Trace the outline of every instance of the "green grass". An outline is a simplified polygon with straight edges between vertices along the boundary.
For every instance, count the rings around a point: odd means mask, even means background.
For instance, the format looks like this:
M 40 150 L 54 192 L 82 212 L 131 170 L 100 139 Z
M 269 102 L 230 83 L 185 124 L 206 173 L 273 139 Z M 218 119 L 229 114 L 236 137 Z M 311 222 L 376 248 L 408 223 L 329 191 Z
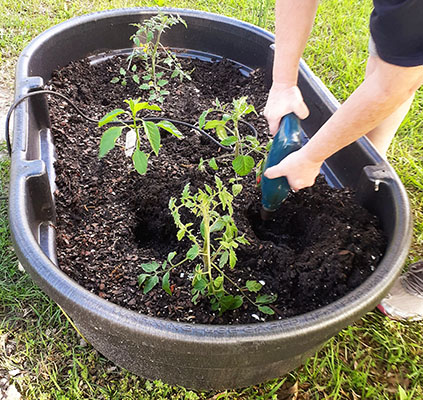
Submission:
M 423 399 L 423 324 L 394 322 L 372 312 L 331 339 L 317 355 L 308 360 L 306 364 L 282 378 L 242 390 L 202 393 L 166 385 L 159 381 L 146 381 L 114 365 L 81 339 L 61 310 L 36 287 L 27 275 L 19 270 L 9 238 L 6 201 L 1 198 L 7 191 L 9 162 L 2 158 L 0 165 L 0 379 L 4 377 L 15 386 L 25 399 L 35 400 L 44 399 L 60 400 L 143 399 L 298 399 Z M 322 0 L 312 34 L 304 56 L 306 62 L 340 101 L 344 101 L 360 83 L 364 75 L 368 36 L 368 18 L 371 11 L 371 0 Z M 75 1 L 43 0 L 14 1 L 4 0 L 0 4 L 0 87 L 11 88 L 14 64 L 21 50 L 36 35 L 49 27 L 70 17 L 93 11 L 119 7 L 154 5 L 145 1 L 134 2 L 113 0 Z M 389 152 L 390 160 L 408 190 L 415 220 L 414 241 L 409 257 L 409 262 L 422 258 L 423 230 L 423 172 L 422 163 L 423 95 L 420 91 Z M 261 0 L 189 1 L 182 0 L 164 4 L 171 6 L 202 9 L 273 27 L 274 21 L 272 9 L 267 9 L 267 14 L 260 11 Z

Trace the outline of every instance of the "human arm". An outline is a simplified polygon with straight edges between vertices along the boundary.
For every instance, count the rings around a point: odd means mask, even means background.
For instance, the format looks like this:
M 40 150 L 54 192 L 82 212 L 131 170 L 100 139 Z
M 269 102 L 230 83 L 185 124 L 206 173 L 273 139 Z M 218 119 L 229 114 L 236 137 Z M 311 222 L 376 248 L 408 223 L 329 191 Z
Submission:
M 269 94 L 268 100 L 264 111 L 264 115 L 268 121 L 270 133 L 275 136 L 282 117 L 290 112 L 294 112 L 299 118 L 303 119 L 307 117 L 309 112 L 304 102 L 300 91 L 297 86 L 299 63 L 312 27 L 319 0 L 303 0 L 299 1 L 285 0 L 277 0 L 275 12 L 276 25 L 275 34 L 275 51 L 273 69 L 273 82 Z
M 376 127 L 406 101 L 423 83 L 423 66 L 413 67 L 402 67 L 389 64 L 378 58 L 377 65 L 375 69 L 319 130 L 302 149 L 289 155 L 277 165 L 266 170 L 265 175 L 269 178 L 274 178 L 280 176 L 286 176 L 292 189 L 296 190 L 313 185 L 316 177 L 324 160 L 342 148 L 353 142 Z

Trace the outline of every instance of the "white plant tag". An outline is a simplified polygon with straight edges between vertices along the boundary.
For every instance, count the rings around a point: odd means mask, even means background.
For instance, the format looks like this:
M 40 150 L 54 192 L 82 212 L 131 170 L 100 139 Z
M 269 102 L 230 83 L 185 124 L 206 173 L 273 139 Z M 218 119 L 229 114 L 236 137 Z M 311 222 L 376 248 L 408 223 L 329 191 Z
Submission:
M 136 141 L 136 132 L 132 129 L 128 131 L 126 135 L 125 150 L 125 154 L 127 157 L 131 157 L 135 149 Z

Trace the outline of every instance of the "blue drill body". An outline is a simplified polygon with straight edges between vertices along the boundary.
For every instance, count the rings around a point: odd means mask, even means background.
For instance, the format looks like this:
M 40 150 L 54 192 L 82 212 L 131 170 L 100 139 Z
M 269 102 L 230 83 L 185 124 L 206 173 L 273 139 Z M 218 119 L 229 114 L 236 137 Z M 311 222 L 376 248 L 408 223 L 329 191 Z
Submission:
M 268 168 L 277 164 L 289 154 L 301 148 L 300 127 L 300 123 L 298 118 L 295 114 L 291 113 L 283 117 L 278 131 L 274 138 L 273 142 L 264 166 L 263 172 Z M 272 212 L 279 208 L 282 203 L 286 198 L 289 192 L 290 188 L 286 177 L 281 177 L 273 179 L 266 178 L 263 173 L 261 181 L 262 199 L 262 219 L 269 219 Z

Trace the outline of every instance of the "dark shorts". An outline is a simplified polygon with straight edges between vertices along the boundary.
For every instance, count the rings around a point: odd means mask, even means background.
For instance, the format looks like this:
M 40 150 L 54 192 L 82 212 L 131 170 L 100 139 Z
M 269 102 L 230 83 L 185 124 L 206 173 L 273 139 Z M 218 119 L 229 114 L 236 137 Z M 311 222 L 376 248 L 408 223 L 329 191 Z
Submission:
M 414 66 L 423 65 L 423 0 L 373 0 L 374 4 L 374 9 L 370 18 L 370 29 L 377 53 L 380 58 L 389 63 L 401 66 Z

